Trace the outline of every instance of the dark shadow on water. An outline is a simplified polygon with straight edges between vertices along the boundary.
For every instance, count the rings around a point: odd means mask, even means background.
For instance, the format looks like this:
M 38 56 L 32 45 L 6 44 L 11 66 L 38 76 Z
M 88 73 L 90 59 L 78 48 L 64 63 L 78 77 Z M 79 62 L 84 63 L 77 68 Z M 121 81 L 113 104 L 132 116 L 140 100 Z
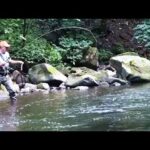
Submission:
M 132 88 L 137 87 L 143 87 L 150 86 L 150 82 L 143 81 L 143 82 L 136 83 L 132 83 L 131 86 L 131 88 L 134 87 Z

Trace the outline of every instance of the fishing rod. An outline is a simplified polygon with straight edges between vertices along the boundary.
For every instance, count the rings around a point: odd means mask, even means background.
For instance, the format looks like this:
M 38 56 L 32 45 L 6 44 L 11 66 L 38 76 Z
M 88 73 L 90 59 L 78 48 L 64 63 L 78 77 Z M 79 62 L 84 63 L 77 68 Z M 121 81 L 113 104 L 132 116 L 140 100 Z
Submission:
M 60 31 L 58 30 L 72 29 L 77 29 L 86 31 L 90 33 L 95 41 L 95 43 L 97 48 L 97 44 L 98 42 L 96 38 L 92 32 L 90 32 L 92 31 L 86 28 L 74 26 L 69 26 L 71 27 L 61 27 L 47 32 L 43 34 L 37 38 L 36 38 L 33 40 L 32 39 L 32 43 L 35 39 L 36 40 L 44 36 L 53 32 Z M 25 38 L 24 40 L 26 40 Z

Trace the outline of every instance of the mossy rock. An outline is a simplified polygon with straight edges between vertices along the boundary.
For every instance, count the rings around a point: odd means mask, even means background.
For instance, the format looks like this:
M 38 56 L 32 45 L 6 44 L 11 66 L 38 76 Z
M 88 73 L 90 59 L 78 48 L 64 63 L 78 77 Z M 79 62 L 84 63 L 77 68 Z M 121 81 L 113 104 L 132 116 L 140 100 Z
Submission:
M 126 52 L 124 53 L 116 55 L 118 56 L 122 56 L 126 55 L 133 56 L 139 56 L 138 53 L 132 52 Z
M 82 62 L 84 65 L 85 66 L 89 68 L 96 69 L 98 68 L 99 61 L 98 58 L 99 60 L 98 55 L 98 49 L 95 47 L 91 47 L 85 51 Z
M 98 81 L 105 77 L 108 77 L 108 73 L 107 70 L 103 70 L 97 71 L 84 67 L 73 67 L 70 72 L 70 75 L 74 77 L 78 77 L 86 75 L 88 75 L 92 76 L 96 79 L 94 80 L 98 80 Z
M 30 81 L 34 84 L 39 84 L 37 83 L 45 82 L 47 83 L 54 80 L 56 81 L 57 80 L 61 82 L 59 83 L 64 82 L 67 80 L 67 77 L 57 70 L 56 68 L 49 64 L 43 63 L 41 64 L 36 65 L 31 68 L 30 68 L 28 73 Z
M 131 56 L 127 55 L 119 55 L 121 56 L 116 56 L 111 58 L 110 61 L 110 65 L 116 69 L 118 76 L 119 76 L 124 79 L 126 79 L 130 81 L 136 79 L 136 82 L 145 81 L 150 81 L 150 62 L 148 59 L 138 56 L 131 55 L 133 56 Z

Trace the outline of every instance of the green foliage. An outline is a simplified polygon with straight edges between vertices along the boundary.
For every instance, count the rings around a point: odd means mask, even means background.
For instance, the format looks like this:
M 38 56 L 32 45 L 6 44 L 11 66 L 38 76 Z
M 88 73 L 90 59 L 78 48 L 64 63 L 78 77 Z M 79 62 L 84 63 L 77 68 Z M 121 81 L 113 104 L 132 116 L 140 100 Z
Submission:
M 21 59 L 33 63 L 39 63 L 46 62 L 56 66 L 58 65 L 61 66 L 66 63 L 70 65 L 75 65 L 82 60 L 84 51 L 91 46 L 95 46 L 93 35 L 91 35 L 90 31 L 94 32 L 95 36 L 97 31 L 97 38 L 101 33 L 101 29 L 98 33 L 98 30 L 102 23 L 102 20 L 100 19 L 95 22 L 94 19 L 79 19 L 74 19 L 0 19 L 0 40 L 7 40 L 11 45 L 11 51 L 10 51 L 12 58 L 17 59 Z M 112 53 L 106 50 L 100 50 L 99 55 L 100 60 L 105 60 L 112 56 Z M 87 31 L 83 30 L 79 28 L 75 29 L 65 29 L 53 32 L 53 34 L 48 34 L 51 31 L 63 27 L 72 27 L 70 26 L 82 27 L 88 29 Z M 121 53 L 125 51 L 122 46 L 118 45 L 114 51 L 114 53 Z M 46 33 L 46 36 L 40 36 Z
M 56 45 L 53 45 L 47 44 L 47 49 L 45 51 L 45 56 L 46 62 L 48 62 L 54 66 L 63 66 L 62 61 L 62 57 L 59 51 L 59 48 L 58 50 Z
M 91 47 L 89 46 L 93 44 L 94 43 L 90 40 L 82 40 L 70 38 L 61 37 L 60 39 L 59 37 L 59 43 L 60 47 L 63 47 L 59 49 L 62 56 L 63 60 L 68 61 L 73 65 L 75 65 L 77 61 L 81 61 L 81 60 L 83 56 L 83 50 L 88 49 L 86 48 Z
M 116 47 L 113 47 L 111 51 L 112 51 L 112 53 L 116 55 L 116 54 L 120 54 L 126 52 L 126 51 L 122 43 L 118 43 L 114 46 Z
M 81 20 L 82 19 L 37 19 L 36 21 L 38 26 L 41 30 L 42 34 L 43 33 L 54 30 L 54 29 L 62 27 L 75 26 L 81 26 L 83 24 Z
M 21 31 L 21 27 L 23 23 L 23 20 L 19 19 L 1 19 L 0 22 L 0 40 L 5 40 L 9 41 L 9 43 L 13 46 L 20 46 L 20 44 L 22 40 L 20 37 L 22 35 Z
M 55 65 L 61 63 L 61 58 L 60 54 L 54 46 L 46 41 L 45 39 L 40 39 L 34 40 L 33 39 L 34 37 L 28 35 L 27 38 L 28 38 L 28 42 L 26 44 L 22 49 L 18 50 L 14 53 L 15 56 L 33 63 L 36 62 L 36 63 L 40 63 L 44 62 L 49 63 L 53 65 Z M 32 42 L 31 43 L 29 39 L 33 40 Z
M 69 26 L 81 26 L 81 20 L 79 19 L 62 19 L 62 26 L 66 27 Z
M 139 43 L 145 45 L 146 48 L 149 49 L 150 49 L 150 19 L 146 19 L 146 20 L 142 22 L 142 23 L 137 25 L 134 29 L 135 32 L 134 37 L 137 41 Z
M 70 65 L 74 65 L 79 61 L 81 61 L 83 55 L 83 51 L 86 49 L 87 49 L 94 44 L 95 40 L 91 34 L 90 31 L 87 30 L 87 31 L 81 28 L 70 28 L 71 27 L 83 27 L 87 29 L 84 23 L 84 19 L 79 19 L 75 18 L 77 19 L 38 19 L 37 23 L 39 27 L 39 28 L 43 29 L 41 31 L 47 40 L 54 42 L 57 46 L 56 48 L 60 53 L 63 61 L 65 64 L 65 62 L 69 64 Z M 53 32 L 55 29 L 59 29 L 57 31 Z M 65 28 L 65 27 L 69 27 L 69 28 Z
M 24 20 L 22 19 L 1 19 L 0 22 L 0 34 L 1 32 L 0 39 L 2 40 L 6 40 L 12 45 L 11 47 L 11 51 L 10 51 L 12 58 L 16 59 L 20 59 L 25 60 L 31 63 L 34 63 L 47 62 L 55 65 L 61 63 L 61 58 L 60 54 L 55 47 L 55 46 L 47 42 L 44 38 L 39 38 L 38 40 L 38 35 L 42 34 L 41 33 L 37 27 L 35 23 L 35 20 L 29 19 L 26 20 L 26 26 L 24 26 Z M 23 35 L 24 31 L 26 31 L 26 33 L 25 38 Z M 30 28 L 29 26 L 30 24 Z
M 99 54 L 99 61 L 108 61 L 113 55 L 113 53 L 108 50 L 102 49 L 100 49 L 99 52 L 98 56 Z
M 80 40 L 71 38 L 67 38 L 63 37 L 58 40 L 60 40 L 59 44 L 64 48 L 74 48 L 85 49 L 87 48 L 92 44 L 94 43 L 90 40 Z
M 35 38 L 31 35 L 29 35 L 26 37 L 27 39 L 26 45 L 22 48 L 15 51 L 14 50 L 14 54 L 15 56 L 20 58 L 23 59 L 30 61 L 35 61 L 40 62 L 43 57 L 42 58 L 43 53 L 46 48 L 46 41 L 42 39 L 37 41 L 38 40 L 34 40 L 33 42 L 33 38 Z M 32 40 L 32 42 L 29 41 Z
M 94 43 L 85 36 L 86 35 L 90 33 L 83 32 L 80 35 L 80 32 L 74 31 L 76 32 L 68 30 L 70 31 L 65 32 L 65 36 L 61 36 L 59 40 L 59 46 L 52 44 L 42 37 L 38 38 L 41 33 L 50 29 L 53 29 L 57 27 L 76 26 L 82 25 L 81 24 L 81 20 L 79 19 L 37 19 L 39 20 L 33 19 L 2 19 L 0 22 L 0 33 L 2 33 L 0 36 L 1 40 L 8 40 L 11 45 L 12 45 L 10 53 L 11 53 L 12 58 L 25 60 L 32 63 L 48 62 L 54 65 L 58 65 L 62 64 L 62 60 L 66 60 L 71 64 L 75 65 L 76 62 L 81 60 L 82 58 L 82 50 L 83 50 L 87 48 L 91 45 Z M 26 35 L 24 35 L 24 31 L 26 31 Z M 70 35 L 69 37 L 67 36 Z

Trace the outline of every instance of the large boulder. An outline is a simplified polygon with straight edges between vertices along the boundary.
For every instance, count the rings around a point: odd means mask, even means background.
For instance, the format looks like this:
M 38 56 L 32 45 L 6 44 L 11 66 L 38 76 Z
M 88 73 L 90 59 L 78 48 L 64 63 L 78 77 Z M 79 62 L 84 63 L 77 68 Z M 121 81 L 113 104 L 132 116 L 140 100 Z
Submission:
M 108 77 L 112 77 L 116 76 L 116 71 L 112 72 L 114 71 L 108 70 L 101 70 L 97 71 L 84 67 L 74 67 L 72 68 L 71 68 L 69 77 L 70 76 L 72 76 L 72 78 L 75 77 L 73 78 L 78 77 L 80 77 L 86 75 L 94 76 L 95 80 L 98 81 L 102 81 L 104 77 L 105 78 Z
M 150 81 L 150 61 L 145 58 L 143 58 L 139 56 L 134 54 L 132 55 L 129 54 L 131 53 L 124 53 L 126 54 L 119 55 L 111 58 L 110 61 L 110 65 L 116 69 L 118 77 L 123 78 L 121 79 L 130 80 L 128 81 L 135 83 L 133 82 Z
M 97 70 L 98 66 L 99 66 L 98 53 L 98 49 L 95 47 L 90 47 L 90 48 L 86 50 L 84 55 L 83 58 L 82 62 L 84 65 L 85 66 L 92 69 Z
M 37 84 L 43 82 L 49 83 L 50 85 L 53 84 L 57 84 L 58 87 L 62 82 L 66 82 L 67 78 L 67 77 L 57 70 L 57 69 L 50 65 L 45 63 L 43 63 L 41 64 L 36 65 L 29 69 L 28 73 L 30 81 L 34 84 Z
M 94 79 L 97 79 L 93 76 L 89 75 L 85 75 L 83 76 L 77 77 L 69 76 L 67 82 L 66 83 L 66 87 L 69 87 L 73 88 L 79 86 L 89 86 L 90 87 L 97 86 L 100 84 Z
M 70 75 L 74 77 L 78 77 L 86 75 L 94 76 L 95 80 L 99 80 L 98 81 L 105 77 L 109 77 L 110 73 L 109 74 L 107 70 L 101 70 L 97 71 L 84 67 L 73 67 L 70 72 Z
M 100 85 L 101 82 L 104 81 L 105 78 L 113 77 L 114 73 L 110 73 L 111 71 L 109 73 L 109 70 L 101 70 L 97 71 L 84 67 L 73 67 L 70 72 L 70 76 L 69 74 L 66 84 L 67 87 L 85 86 L 96 86 Z

